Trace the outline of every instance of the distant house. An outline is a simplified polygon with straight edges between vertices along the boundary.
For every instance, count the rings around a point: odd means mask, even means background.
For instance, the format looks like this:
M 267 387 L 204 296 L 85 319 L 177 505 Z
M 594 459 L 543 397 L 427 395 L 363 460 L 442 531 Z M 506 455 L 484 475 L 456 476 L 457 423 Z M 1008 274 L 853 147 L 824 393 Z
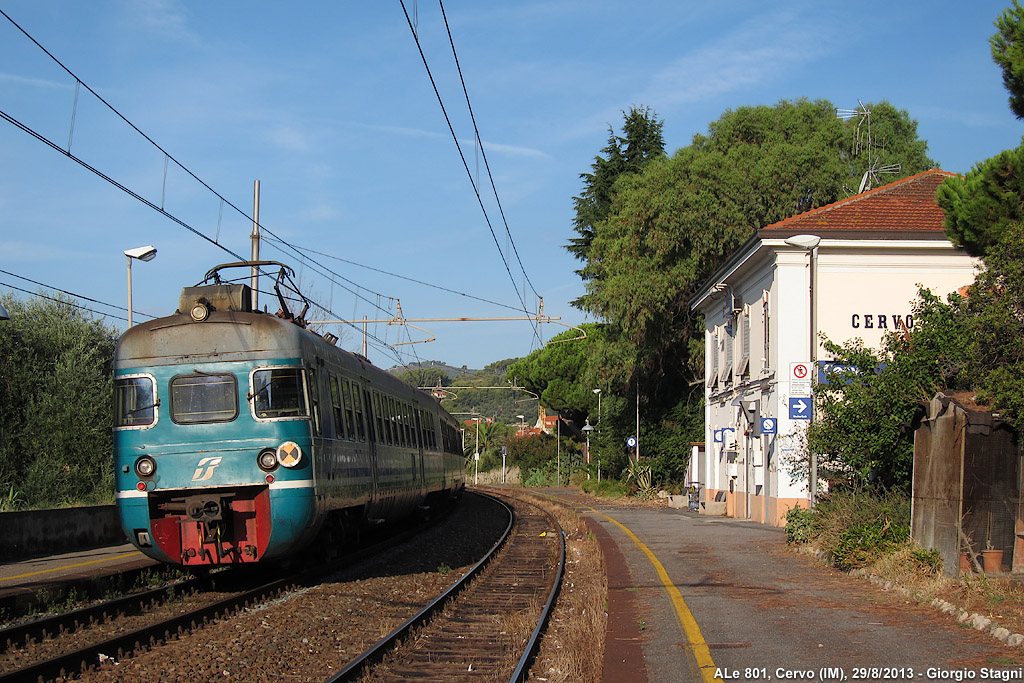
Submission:
M 808 478 L 788 475 L 792 461 L 806 457 L 802 436 L 812 414 L 810 382 L 823 377 L 823 367 L 831 360 L 820 343 L 820 335 L 839 343 L 858 337 L 869 347 L 878 348 L 885 333 L 914 327 L 911 305 L 921 284 L 942 297 L 973 280 L 977 262 L 947 240 L 943 227 L 944 212 L 935 202 L 936 187 L 952 173 L 930 170 L 767 226 L 742 245 L 696 294 L 690 306 L 705 319 L 705 448 L 691 474 L 701 483 L 706 499 L 725 503 L 726 514 L 782 526 L 787 509 L 810 503 Z M 767 433 L 760 437 L 750 419 L 755 418 Z M 811 301 L 816 301 L 812 330 Z M 811 297 L 812 270 L 816 273 Z

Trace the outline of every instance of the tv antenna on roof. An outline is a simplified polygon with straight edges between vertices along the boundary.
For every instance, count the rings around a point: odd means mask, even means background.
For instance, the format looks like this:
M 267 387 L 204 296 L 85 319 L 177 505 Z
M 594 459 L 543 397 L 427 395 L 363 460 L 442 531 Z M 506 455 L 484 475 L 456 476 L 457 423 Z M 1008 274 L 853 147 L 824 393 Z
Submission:
M 859 107 L 855 109 L 836 109 L 837 117 L 845 121 L 855 118 L 859 119 L 857 126 L 856 145 L 854 153 L 858 153 L 861 141 L 862 127 L 866 121 L 866 146 L 868 154 L 868 168 L 864 173 L 858 190 L 858 194 L 871 189 L 870 181 L 876 184 L 881 182 L 879 176 L 883 174 L 898 174 L 902 168 L 900 163 L 880 165 L 877 158 L 872 159 L 872 152 L 873 148 L 871 134 L 871 112 L 862 101 L 858 99 Z

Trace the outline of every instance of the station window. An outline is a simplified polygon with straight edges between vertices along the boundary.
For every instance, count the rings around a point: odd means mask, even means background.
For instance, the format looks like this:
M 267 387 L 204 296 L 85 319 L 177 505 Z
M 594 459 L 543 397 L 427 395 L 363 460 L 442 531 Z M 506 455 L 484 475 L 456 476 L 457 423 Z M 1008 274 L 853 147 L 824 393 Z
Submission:
M 185 424 L 233 421 L 238 415 L 237 384 L 234 375 L 222 373 L 197 373 L 176 376 L 170 380 L 170 409 L 171 419 L 176 423 Z
M 309 416 L 303 386 L 302 370 L 298 368 L 271 368 L 257 370 L 252 373 L 251 398 L 255 415 L 260 419 L 291 418 L 304 418 Z
M 154 425 L 157 419 L 157 407 L 159 403 L 156 397 L 155 380 L 149 376 L 132 376 L 115 379 L 115 428 L 126 427 L 144 427 Z

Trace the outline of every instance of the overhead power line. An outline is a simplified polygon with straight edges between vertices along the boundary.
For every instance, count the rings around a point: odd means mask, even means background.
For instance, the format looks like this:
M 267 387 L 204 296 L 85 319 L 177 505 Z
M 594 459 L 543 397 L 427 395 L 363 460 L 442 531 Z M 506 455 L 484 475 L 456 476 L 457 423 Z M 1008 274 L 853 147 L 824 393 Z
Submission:
M 485 206 L 480 192 L 458 138 L 426 57 L 416 29 L 413 24 L 403 0 L 401 0 L 401 5 L 425 69 L 462 162 L 498 252 L 524 310 L 528 310 L 526 304 L 513 275 L 507 259 L 502 250 L 492 223 Z M 539 328 L 534 324 L 534 336 L 539 340 Z M 477 141 L 482 151 L 482 145 L 477 136 Z M 474 130 L 476 125 L 474 120 Z

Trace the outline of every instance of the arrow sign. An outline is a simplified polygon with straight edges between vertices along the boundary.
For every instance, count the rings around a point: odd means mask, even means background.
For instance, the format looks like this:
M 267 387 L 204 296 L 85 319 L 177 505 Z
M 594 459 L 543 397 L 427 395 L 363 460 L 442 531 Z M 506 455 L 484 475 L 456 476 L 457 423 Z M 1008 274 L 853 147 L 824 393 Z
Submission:
M 809 420 L 811 415 L 811 399 L 804 397 L 790 397 L 789 402 L 789 415 L 790 419 L 805 420 Z

